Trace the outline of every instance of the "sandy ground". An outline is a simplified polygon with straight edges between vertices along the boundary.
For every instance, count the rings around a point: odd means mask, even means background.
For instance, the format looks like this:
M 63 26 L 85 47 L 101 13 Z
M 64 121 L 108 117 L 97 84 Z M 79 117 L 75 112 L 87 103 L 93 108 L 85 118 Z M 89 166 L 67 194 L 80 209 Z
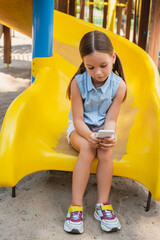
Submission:
M 160 234 L 159 230 L 160 222 L 160 203 L 152 200 L 150 212 L 145 212 L 146 200 L 147 200 L 148 190 L 140 184 L 132 180 L 117 177 L 113 177 L 113 180 L 111 189 L 110 200 L 122 225 L 122 230 L 118 232 L 108 234 L 102 231 L 98 222 L 93 217 L 94 208 L 96 201 L 96 175 L 91 175 L 85 194 L 84 201 L 84 224 L 85 232 L 81 235 L 71 235 L 64 232 L 63 226 L 68 207 L 71 200 L 71 188 L 72 174 L 67 172 L 54 172 L 44 171 L 29 175 L 21 180 L 17 185 L 17 194 L 16 198 L 11 198 L 11 189 L 0 187 L 0 240 L 45 240 L 80 239 L 88 240 L 92 239 L 107 240 L 156 240 L 160 240 Z M 12 38 L 13 52 L 12 56 L 13 61 L 8 70 L 3 62 L 2 57 L 3 50 L 2 47 L 2 38 L 0 41 L 0 128 L 2 123 L 5 113 L 10 103 L 23 91 L 30 85 L 31 71 L 31 40 L 21 35 Z

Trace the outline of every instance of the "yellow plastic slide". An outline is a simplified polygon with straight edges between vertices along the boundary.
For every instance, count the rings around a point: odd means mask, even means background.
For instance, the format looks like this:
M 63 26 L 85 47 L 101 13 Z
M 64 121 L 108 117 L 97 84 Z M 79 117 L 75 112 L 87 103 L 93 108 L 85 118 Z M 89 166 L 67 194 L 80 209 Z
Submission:
M 37 171 L 46 170 L 57 170 L 72 171 L 77 157 L 77 152 L 72 149 L 68 144 L 66 140 L 66 131 L 68 124 L 68 116 L 70 108 L 70 103 L 66 98 L 66 88 L 71 78 L 75 72 L 81 61 L 79 56 L 78 49 L 79 42 L 84 33 L 96 29 L 103 31 L 109 36 L 114 46 L 116 52 L 122 60 L 127 81 L 128 93 L 127 99 L 122 105 L 117 126 L 117 131 L 118 141 L 114 150 L 114 175 L 130 178 L 135 180 L 146 186 L 151 192 L 154 199 L 160 201 L 160 158 L 159 147 L 160 125 L 160 84 L 158 72 L 154 64 L 148 55 L 136 45 L 121 37 L 108 31 L 65 14 L 55 11 L 54 15 L 54 50 L 53 57 L 47 58 L 35 58 L 33 61 L 33 75 L 36 79 L 32 85 L 13 101 L 7 112 L 2 126 L 0 138 L 0 186 L 12 187 L 16 185 L 20 179 L 29 174 Z M 96 158 L 92 165 L 91 172 L 95 174 L 97 161 Z

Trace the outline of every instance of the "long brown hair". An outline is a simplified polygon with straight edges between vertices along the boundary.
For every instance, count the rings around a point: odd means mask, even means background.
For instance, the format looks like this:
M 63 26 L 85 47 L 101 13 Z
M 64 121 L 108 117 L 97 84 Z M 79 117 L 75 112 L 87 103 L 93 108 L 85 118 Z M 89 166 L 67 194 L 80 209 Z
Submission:
M 82 60 L 85 56 L 89 55 L 95 51 L 103 52 L 108 54 L 112 56 L 114 52 L 112 43 L 111 42 L 107 35 L 102 32 L 96 30 L 87 33 L 83 36 L 80 42 L 79 49 L 79 50 Z M 113 72 L 118 75 L 122 78 L 124 82 L 126 82 L 122 65 L 120 60 L 118 56 L 116 54 L 116 60 L 114 65 L 113 66 Z M 76 75 L 84 73 L 86 70 L 84 63 L 82 62 L 74 76 L 72 78 L 68 86 L 67 91 L 66 93 L 68 98 L 71 99 L 71 84 Z M 127 92 L 123 100 L 124 101 L 126 97 Z

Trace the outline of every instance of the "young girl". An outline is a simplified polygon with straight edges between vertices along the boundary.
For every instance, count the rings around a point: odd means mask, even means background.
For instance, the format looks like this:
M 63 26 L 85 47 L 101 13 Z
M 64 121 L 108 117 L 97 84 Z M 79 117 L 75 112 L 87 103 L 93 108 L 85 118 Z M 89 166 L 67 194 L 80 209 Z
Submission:
M 94 216 L 97 220 L 101 222 L 101 227 L 103 230 L 108 232 L 117 230 L 121 228 L 118 218 L 114 214 L 113 209 L 111 205 L 108 201 L 112 179 L 113 167 L 113 159 L 112 161 L 113 148 L 117 140 L 116 134 L 109 138 L 97 139 L 95 134 L 101 129 L 116 130 L 116 123 L 121 104 L 124 100 L 126 96 L 126 84 L 121 63 L 118 57 L 114 51 L 110 39 L 103 33 L 99 31 L 93 31 L 85 34 L 81 40 L 79 48 L 81 57 L 83 62 L 75 75 L 72 79 L 68 87 L 67 94 L 71 102 L 71 110 L 69 116 L 69 125 L 67 138 L 69 142 L 79 153 L 79 155 L 74 168 L 72 183 L 72 201 L 68 211 L 67 217 L 63 227 L 65 231 L 73 233 L 83 233 L 83 197 L 89 178 L 92 161 L 97 157 L 98 161 L 96 176 L 97 176 L 97 184 L 98 194 L 97 203 L 95 207 Z

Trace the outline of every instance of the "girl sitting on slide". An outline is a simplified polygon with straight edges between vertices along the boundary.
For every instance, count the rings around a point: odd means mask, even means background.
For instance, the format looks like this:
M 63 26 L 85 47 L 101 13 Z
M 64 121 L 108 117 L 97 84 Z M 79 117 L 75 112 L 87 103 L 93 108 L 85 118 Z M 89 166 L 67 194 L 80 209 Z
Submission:
M 121 227 L 119 220 L 115 215 L 111 204 L 108 202 L 112 179 L 113 169 L 113 161 L 112 157 L 113 153 L 113 148 L 117 140 L 115 133 L 109 138 L 105 138 L 101 139 L 96 137 L 97 132 L 101 129 L 112 130 L 116 130 L 116 124 L 121 105 L 126 96 L 126 84 L 122 66 L 119 58 L 114 51 L 110 40 L 107 35 L 99 31 L 93 31 L 85 34 L 81 40 L 79 48 L 82 61 L 80 67 L 68 86 L 67 94 L 70 100 L 71 98 L 71 110 L 69 116 L 69 125 L 67 138 L 72 147 L 76 149 L 79 153 L 73 172 L 72 187 L 72 201 L 68 211 L 67 217 L 64 226 L 64 230 L 71 233 L 83 233 L 83 197 L 89 178 L 92 161 L 97 157 L 98 161 L 96 174 L 97 178 L 97 189 L 98 195 L 94 213 L 94 218 L 101 222 L 101 228 L 107 232 L 119 230 Z

